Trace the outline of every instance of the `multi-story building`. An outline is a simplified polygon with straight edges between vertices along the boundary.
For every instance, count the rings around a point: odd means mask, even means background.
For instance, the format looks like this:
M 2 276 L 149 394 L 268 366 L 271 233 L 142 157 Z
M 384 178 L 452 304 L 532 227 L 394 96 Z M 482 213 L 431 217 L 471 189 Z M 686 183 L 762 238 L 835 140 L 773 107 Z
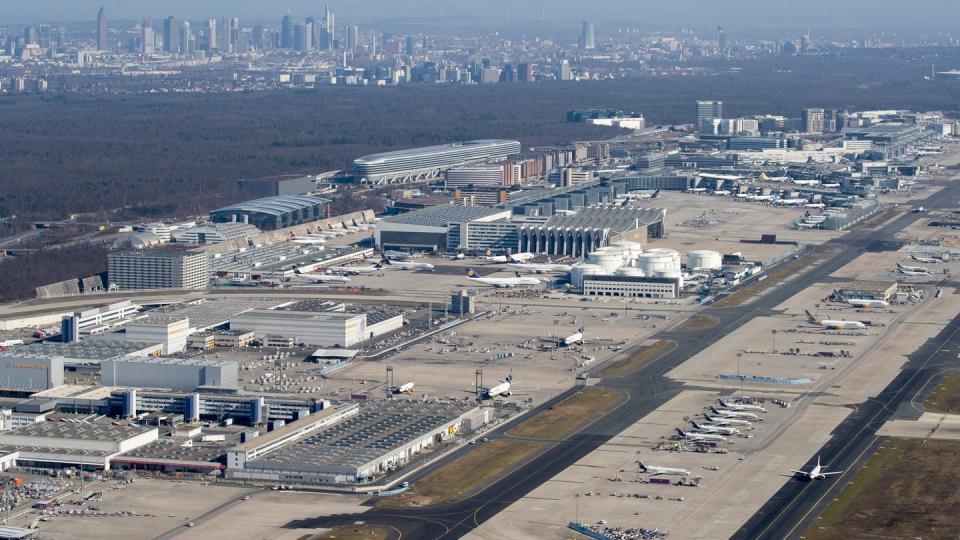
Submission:
M 595 31 L 593 22 L 584 20 L 582 24 L 581 34 L 579 44 L 581 52 L 591 51 L 591 50 L 595 49 Z
M 163 37 L 163 50 L 166 52 L 175 53 L 180 52 L 181 41 L 178 35 L 180 28 L 175 17 L 169 16 L 164 20 Z
M 719 120 L 723 118 L 723 106 L 721 101 L 698 100 L 696 110 L 697 128 L 706 133 L 715 133 L 714 128 L 714 120 Z
M 207 253 L 180 249 L 174 250 L 159 250 L 129 251 L 108 254 L 108 277 L 110 286 L 123 290 L 136 289 L 162 289 L 166 288 L 183 289 L 205 288 L 209 279 L 209 262 Z
M 805 133 L 822 133 L 825 129 L 825 111 L 821 108 L 809 108 L 803 110 L 801 118 L 802 130 Z
M 486 166 L 478 165 L 452 168 L 446 171 L 445 176 L 445 186 L 449 189 L 458 187 L 477 186 L 501 186 L 504 182 L 504 172 L 503 167 L 495 165 L 490 165 Z
M 102 6 L 98 11 L 97 20 L 97 50 L 106 51 L 110 49 L 108 34 L 108 21 L 105 10 Z

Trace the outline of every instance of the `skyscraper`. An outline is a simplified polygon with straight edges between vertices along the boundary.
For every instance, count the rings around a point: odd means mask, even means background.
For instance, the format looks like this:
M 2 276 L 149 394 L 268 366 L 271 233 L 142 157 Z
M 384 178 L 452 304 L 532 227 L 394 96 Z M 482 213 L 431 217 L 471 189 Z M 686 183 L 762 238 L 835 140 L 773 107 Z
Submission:
M 825 122 L 825 111 L 821 108 L 809 108 L 802 111 L 801 122 L 801 128 L 804 133 L 820 133 L 824 132 Z
M 587 51 L 595 49 L 595 36 L 594 25 L 592 21 L 585 21 L 582 22 L 582 28 L 580 40 L 580 51 Z
M 359 36 L 359 29 L 357 25 L 351 25 L 347 27 L 347 35 L 346 37 L 347 41 L 346 46 L 348 51 L 352 52 L 356 52 L 358 44 Z
M 706 133 L 715 133 L 713 120 L 719 120 L 723 118 L 723 114 L 722 101 L 714 101 L 698 100 L 696 112 L 697 124 L 697 128 Z
M 141 38 L 141 54 L 146 55 L 150 55 L 154 53 L 154 36 L 151 21 L 145 19 L 142 21 Z
M 405 48 L 405 54 L 408 56 L 414 56 L 416 49 L 416 42 L 414 36 L 411 35 L 406 37 Z
M 727 37 L 725 32 L 722 27 L 718 26 L 717 29 L 717 36 L 718 48 L 721 50 L 725 50 L 727 47 Z
M 48 24 L 40 24 L 38 30 L 37 42 L 42 49 L 46 49 L 50 48 L 53 44 L 52 27 Z
M 105 51 L 109 50 L 108 33 L 108 22 L 105 10 L 102 6 L 98 11 L 97 20 L 97 49 Z
M 193 38 L 190 22 L 185 20 L 183 22 L 178 36 L 180 40 L 179 49 L 181 54 L 188 55 L 193 54 L 194 51 Z
M 217 50 L 219 43 L 218 41 L 217 22 L 215 18 L 210 18 L 207 22 L 207 50 L 212 51 Z
M 175 17 L 169 16 L 164 20 L 163 35 L 163 50 L 167 52 L 174 53 L 180 52 L 181 41 L 178 34 L 180 29 Z
M 329 8 L 328 4 L 325 8 L 325 24 L 327 36 L 328 46 L 331 49 L 336 48 L 337 44 L 336 45 L 335 23 L 334 13 Z
M 280 42 L 280 48 L 289 49 L 293 47 L 293 21 L 291 15 L 286 15 L 281 19 Z

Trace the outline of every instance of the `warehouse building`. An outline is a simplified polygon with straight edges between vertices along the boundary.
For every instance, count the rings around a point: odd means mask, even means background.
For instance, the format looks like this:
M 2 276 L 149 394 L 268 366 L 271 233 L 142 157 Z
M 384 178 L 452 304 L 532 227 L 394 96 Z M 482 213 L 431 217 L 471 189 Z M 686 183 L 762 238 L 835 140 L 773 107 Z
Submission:
M 381 153 L 363 156 L 354 160 L 353 165 L 354 175 L 361 180 L 379 184 L 417 181 L 435 178 L 445 170 L 470 163 L 502 160 L 521 151 L 521 144 L 516 140 L 472 140 L 470 141 Z
M 64 360 L 63 356 L 40 354 L 36 347 L 22 347 L 0 352 L 0 391 L 8 394 L 31 393 L 48 389 L 64 384 Z
M 238 366 L 237 362 L 194 358 L 119 357 L 101 362 L 101 383 L 106 386 L 119 386 L 145 388 L 162 388 L 177 391 L 193 391 L 200 387 L 235 390 L 238 388 Z
M 477 405 L 460 402 L 433 403 L 405 400 L 388 400 L 364 405 L 354 414 L 287 444 L 277 444 L 272 450 L 260 452 L 257 457 L 243 460 L 228 458 L 227 478 L 313 485 L 322 484 L 351 484 L 371 481 L 403 466 L 421 451 L 455 437 L 462 429 L 466 418 L 475 414 Z M 251 452 L 252 448 L 242 447 L 234 455 Z M 257 439 L 253 439 L 252 447 L 257 445 Z
M 157 315 L 126 324 L 124 328 L 126 339 L 138 343 L 157 343 L 161 345 L 161 354 L 172 354 L 186 349 L 188 335 L 192 332 L 189 319 L 178 317 L 166 317 Z
M 293 338 L 294 343 L 318 346 L 333 346 L 350 347 L 367 339 L 366 315 L 361 313 L 320 312 L 284 310 L 253 310 L 233 316 L 230 320 L 230 330 L 244 330 L 251 331 L 260 339 L 270 336 L 280 336 Z
M 209 263 L 207 254 L 201 252 L 178 249 L 162 249 L 118 252 L 108 254 L 108 276 L 110 287 L 122 290 L 153 289 L 194 289 L 205 288 L 209 281 Z
M 579 258 L 602 247 L 618 242 L 631 242 L 644 244 L 653 239 L 663 237 L 665 210 L 650 208 L 590 207 L 581 210 L 574 214 L 553 216 L 543 224 L 523 225 L 519 231 L 519 251 L 544 254 L 551 256 L 568 256 Z
M 327 217 L 328 199 L 303 195 L 283 195 L 257 199 L 239 203 L 215 210 L 209 213 L 210 221 L 217 223 L 242 223 L 252 225 L 263 231 L 270 231 L 320 220 Z
M 382 249 L 404 249 L 421 251 L 442 252 L 446 249 L 450 226 L 453 223 L 478 222 L 483 223 L 509 219 L 512 213 L 509 209 L 498 207 L 469 207 L 449 205 L 439 205 L 385 218 L 377 223 L 375 237 L 376 245 Z
M 76 312 L 72 315 L 64 316 L 61 325 L 62 342 L 69 343 L 78 341 L 82 335 L 93 335 L 108 331 L 127 322 L 130 317 L 138 313 L 141 307 L 128 300 L 124 300 L 102 307 Z
M 898 288 L 898 283 L 894 281 L 855 281 L 839 290 L 843 299 L 872 300 L 879 300 L 888 301 L 896 295 Z
M 110 424 L 44 421 L 31 424 L 12 431 L 0 433 L 0 462 L 7 463 L 14 459 L 17 466 L 49 468 L 74 467 L 109 470 L 111 458 L 158 440 L 158 429 L 154 427 L 132 426 L 118 426 Z
M 316 191 L 316 179 L 312 176 L 293 174 L 279 175 L 253 179 L 238 179 L 238 188 L 241 193 L 248 196 L 261 198 L 277 196 L 296 195 L 303 195 Z

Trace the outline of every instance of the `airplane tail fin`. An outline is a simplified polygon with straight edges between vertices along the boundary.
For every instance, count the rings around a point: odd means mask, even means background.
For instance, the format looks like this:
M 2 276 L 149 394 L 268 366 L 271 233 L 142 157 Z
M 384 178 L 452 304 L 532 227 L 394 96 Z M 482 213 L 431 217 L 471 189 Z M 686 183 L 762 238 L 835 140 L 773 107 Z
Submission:
M 817 465 L 819 466 L 821 465 L 820 460 L 820 456 L 818 453 L 817 461 Z
M 638 465 L 641 472 L 645 472 L 648 470 L 647 468 L 642 462 L 638 461 Z
M 713 406 L 712 405 L 709 407 L 711 411 L 715 414 L 719 415 L 720 414 L 718 410 Z
M 506 259 L 507 264 L 508 263 L 512 263 L 517 262 L 510 254 L 507 254 L 505 255 Z
M 676 428 L 676 433 L 682 437 L 686 437 L 686 433 L 682 430 L 678 428 Z
M 701 429 L 701 428 L 695 421 L 691 420 L 690 423 L 694 428 L 695 429 Z
M 522 277 L 520 273 L 519 272 L 515 272 L 515 276 L 519 278 L 520 277 Z
M 378 262 L 378 263 L 374 265 L 375 270 L 376 269 L 380 269 L 383 267 L 383 263 L 382 262 Z
M 709 422 L 711 422 L 715 419 L 709 415 L 705 413 L 704 414 L 704 419 Z
M 472 268 L 466 268 L 465 273 L 466 276 L 470 279 L 475 279 L 478 277 L 477 275 Z
M 512 377 L 512 370 L 511 370 L 506 378 L 506 382 L 511 383 L 512 383 L 513 378 Z
M 805 313 L 808 318 L 808 320 L 812 322 L 816 322 L 816 318 L 807 310 L 805 310 Z
M 382 254 L 381 263 L 386 265 L 390 265 L 391 264 L 390 261 L 385 254 Z
M 302 273 L 299 267 L 296 267 L 294 270 L 295 274 L 298 275 L 302 275 Z

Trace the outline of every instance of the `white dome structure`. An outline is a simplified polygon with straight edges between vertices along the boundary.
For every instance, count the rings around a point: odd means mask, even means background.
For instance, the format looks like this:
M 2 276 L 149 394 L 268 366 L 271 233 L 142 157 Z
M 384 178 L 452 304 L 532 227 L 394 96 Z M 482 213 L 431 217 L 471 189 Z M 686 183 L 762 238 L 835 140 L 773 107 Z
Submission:
M 687 269 L 692 271 L 696 269 L 711 270 L 721 269 L 722 263 L 722 256 L 719 252 L 710 250 L 693 250 L 688 253 Z
M 681 270 L 680 254 L 674 250 L 661 248 L 648 250 L 636 258 L 636 265 L 646 276 L 665 277 L 676 277 L 680 276 Z

